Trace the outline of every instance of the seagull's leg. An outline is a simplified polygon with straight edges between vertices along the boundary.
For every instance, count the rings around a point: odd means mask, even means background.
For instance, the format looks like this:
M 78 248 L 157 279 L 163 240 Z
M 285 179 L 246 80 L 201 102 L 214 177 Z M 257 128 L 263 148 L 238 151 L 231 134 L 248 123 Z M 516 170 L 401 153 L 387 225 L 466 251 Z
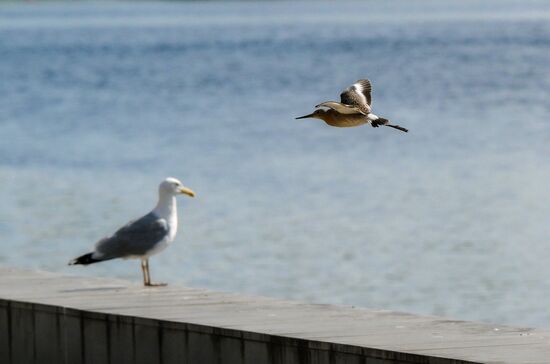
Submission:
M 150 279 L 148 269 L 148 264 L 147 259 L 142 259 L 141 262 L 141 266 L 143 274 L 143 280 L 144 286 L 149 286 L 150 284 Z
M 153 283 L 150 281 L 150 277 L 149 264 L 148 259 L 145 259 L 145 268 L 147 273 L 148 281 L 146 285 L 147 286 L 165 286 L 168 284 L 164 283 Z

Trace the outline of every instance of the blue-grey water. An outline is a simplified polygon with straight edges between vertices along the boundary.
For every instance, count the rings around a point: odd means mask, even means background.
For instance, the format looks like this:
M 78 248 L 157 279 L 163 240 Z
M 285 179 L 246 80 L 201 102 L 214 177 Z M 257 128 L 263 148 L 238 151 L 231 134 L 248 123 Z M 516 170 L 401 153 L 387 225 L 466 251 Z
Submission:
M 550 1 L 473 1 L 397 0 L 349 2 L 101 3 L 0 4 L 0 264 L 86 275 L 123 277 L 139 283 L 142 277 L 137 261 L 113 261 L 86 267 L 66 267 L 67 260 L 88 251 L 98 239 L 153 207 L 158 183 L 166 176 L 176 176 L 197 192 L 197 199 L 179 198 L 180 232 L 171 248 L 151 260 L 153 278 L 158 281 L 313 302 L 347 304 L 520 325 L 550 327 Z M 372 80 L 374 112 L 410 129 L 408 135 L 389 128 L 331 128 L 316 120 L 293 120 L 321 101 L 337 99 L 341 89 L 365 75 Z

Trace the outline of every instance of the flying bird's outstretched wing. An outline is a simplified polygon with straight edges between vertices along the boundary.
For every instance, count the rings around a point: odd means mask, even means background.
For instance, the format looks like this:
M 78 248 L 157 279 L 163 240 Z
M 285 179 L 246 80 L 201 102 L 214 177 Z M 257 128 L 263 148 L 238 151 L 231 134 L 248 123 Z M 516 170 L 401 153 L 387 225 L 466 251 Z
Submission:
M 367 114 L 371 112 L 371 95 L 372 87 L 370 81 L 367 79 L 358 80 L 358 81 L 346 89 L 340 96 L 342 104 L 349 105 L 358 108 L 363 114 Z
M 363 112 L 359 107 L 350 105 L 345 105 L 341 103 L 333 101 L 327 101 L 322 103 L 315 106 L 316 108 L 325 107 L 332 109 L 336 111 L 341 114 L 364 114 Z

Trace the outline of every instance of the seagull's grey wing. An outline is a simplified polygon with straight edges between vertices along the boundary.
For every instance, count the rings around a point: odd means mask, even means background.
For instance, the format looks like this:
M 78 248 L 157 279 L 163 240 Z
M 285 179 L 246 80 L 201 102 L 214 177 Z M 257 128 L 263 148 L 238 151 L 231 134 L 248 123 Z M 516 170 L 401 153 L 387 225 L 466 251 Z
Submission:
M 136 220 L 130 222 L 121 228 L 111 236 L 101 240 L 96 244 L 95 253 L 98 254 L 98 258 L 107 259 L 120 258 L 145 255 L 148 252 L 158 243 L 168 235 L 169 229 L 167 221 L 159 217 L 152 212 Z
M 370 81 L 367 79 L 358 80 L 358 81 L 349 87 L 343 92 L 341 93 L 340 97 L 343 104 L 355 106 L 359 108 L 365 114 L 371 113 L 371 95 L 372 87 Z

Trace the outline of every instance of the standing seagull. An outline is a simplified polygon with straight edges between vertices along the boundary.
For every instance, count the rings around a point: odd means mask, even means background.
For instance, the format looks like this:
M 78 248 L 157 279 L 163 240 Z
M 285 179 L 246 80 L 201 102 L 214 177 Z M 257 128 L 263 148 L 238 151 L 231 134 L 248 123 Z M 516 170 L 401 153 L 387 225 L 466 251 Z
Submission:
M 336 127 L 352 127 L 370 123 L 374 128 L 382 125 L 394 128 L 408 133 L 408 129 L 395 125 L 389 124 L 389 120 L 378 116 L 372 113 L 371 95 L 372 87 L 369 79 L 361 79 L 342 92 L 340 96 L 342 102 L 328 101 L 315 106 L 316 108 L 323 107 L 329 108 L 328 110 L 322 109 L 317 109 L 311 114 L 295 118 L 297 119 L 310 118 L 317 118 L 322 120 L 329 125 Z
M 143 273 L 144 286 L 161 286 L 167 284 L 159 283 L 152 283 L 149 268 L 149 257 L 163 250 L 174 240 L 178 225 L 176 199 L 176 194 L 185 194 L 193 198 L 196 194 L 190 189 L 183 186 L 179 180 L 169 177 L 159 184 L 159 198 L 156 207 L 146 215 L 125 225 L 112 235 L 104 238 L 96 243 L 94 251 L 71 260 L 68 265 L 74 265 L 78 264 L 85 265 L 118 258 L 129 259 L 141 259 L 141 266 Z

